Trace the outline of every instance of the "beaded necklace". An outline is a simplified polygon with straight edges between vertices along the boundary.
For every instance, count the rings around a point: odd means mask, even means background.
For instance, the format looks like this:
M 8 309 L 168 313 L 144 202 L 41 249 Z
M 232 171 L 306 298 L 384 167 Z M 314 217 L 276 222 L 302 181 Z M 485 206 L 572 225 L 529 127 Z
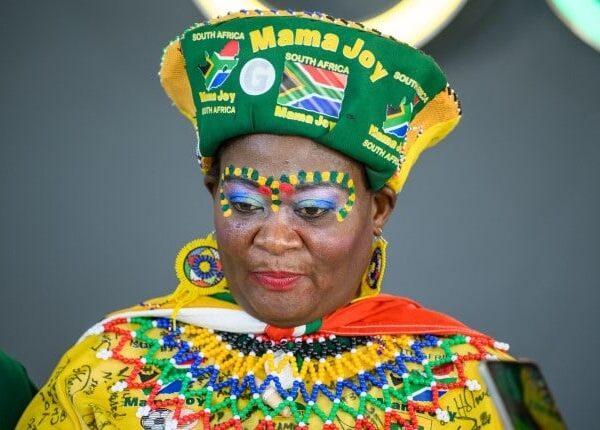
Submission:
M 119 342 L 111 349 L 97 352 L 99 358 L 116 360 L 133 367 L 129 376 L 113 385 L 112 390 L 139 389 L 148 393 L 147 403 L 137 411 L 140 417 L 161 407 L 175 410 L 167 429 L 202 421 L 205 429 L 242 429 L 242 422 L 253 416 L 260 417 L 256 429 L 274 429 L 273 418 L 291 418 L 296 428 L 307 427 L 309 422 L 321 421 L 323 429 L 338 429 L 334 423 L 340 414 L 354 421 L 354 428 L 375 428 L 374 417 L 367 411 L 376 409 L 383 417 L 383 428 L 389 430 L 394 423 L 406 429 L 418 429 L 418 413 L 427 413 L 447 422 L 449 418 L 448 412 L 439 407 L 439 398 L 451 389 L 463 388 L 475 391 L 481 388 L 477 381 L 467 379 L 464 370 L 464 362 L 489 358 L 488 348 L 501 346 L 488 338 L 471 337 L 459 335 L 439 338 L 434 335 L 346 337 L 316 334 L 275 341 L 265 336 L 218 332 L 209 329 L 188 325 L 173 327 L 171 318 L 116 318 L 103 324 L 103 332 L 116 334 Z M 128 348 L 134 340 L 149 345 L 143 356 L 137 358 Z M 203 409 L 194 413 L 183 409 L 185 405 L 198 398 Z M 149 367 L 158 373 L 157 377 L 143 382 L 139 375 Z M 215 414 L 228 410 L 231 418 L 211 426 Z M 453 350 L 456 346 L 470 344 L 472 351 L 461 355 Z M 438 351 L 433 360 L 427 352 L 431 347 Z M 356 399 L 354 403 L 348 401 L 349 397 Z

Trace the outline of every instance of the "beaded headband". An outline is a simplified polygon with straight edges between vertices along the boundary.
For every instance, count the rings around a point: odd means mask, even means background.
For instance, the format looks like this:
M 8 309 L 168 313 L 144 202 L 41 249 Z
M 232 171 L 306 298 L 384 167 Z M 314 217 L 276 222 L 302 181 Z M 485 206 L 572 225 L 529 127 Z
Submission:
M 451 131 L 460 120 L 460 106 L 443 73 L 431 58 L 415 48 L 356 23 L 333 18 L 324 14 L 283 11 L 242 11 L 193 26 L 166 47 L 161 64 L 160 77 L 163 87 L 178 109 L 192 122 L 198 133 L 198 154 L 204 171 L 209 169 L 220 145 L 229 139 L 247 134 L 262 133 L 303 136 L 342 153 L 364 165 L 370 187 L 377 190 L 386 185 L 399 192 L 421 152 L 434 145 Z

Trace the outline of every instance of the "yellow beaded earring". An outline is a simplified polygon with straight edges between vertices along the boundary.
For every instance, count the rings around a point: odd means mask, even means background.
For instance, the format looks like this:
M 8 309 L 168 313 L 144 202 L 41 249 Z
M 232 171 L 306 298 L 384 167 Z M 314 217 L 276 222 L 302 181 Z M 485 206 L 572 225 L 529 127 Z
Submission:
M 180 284 L 170 298 L 175 304 L 174 309 L 176 313 L 180 309 L 200 297 L 210 295 L 229 292 L 226 280 L 223 273 L 216 240 L 212 232 L 208 236 L 193 240 L 185 245 L 179 252 L 175 260 L 175 271 Z
M 378 229 L 377 233 L 374 237 L 372 244 L 372 250 L 371 259 L 361 281 L 361 288 L 360 295 L 355 301 L 378 295 L 380 292 L 386 266 L 386 257 L 387 242 L 382 235 L 382 229 Z

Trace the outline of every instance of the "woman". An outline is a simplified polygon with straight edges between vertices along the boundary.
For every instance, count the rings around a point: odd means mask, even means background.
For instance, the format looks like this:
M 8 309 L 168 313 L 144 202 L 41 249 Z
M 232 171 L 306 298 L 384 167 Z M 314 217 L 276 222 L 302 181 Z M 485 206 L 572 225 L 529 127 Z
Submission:
M 191 28 L 165 49 L 160 76 L 169 97 L 198 130 L 199 154 L 206 185 L 214 200 L 215 233 L 187 244 L 175 259 L 179 285 L 174 293 L 116 313 L 92 328 L 65 356 L 20 421 L 18 428 L 139 428 L 150 429 L 205 428 L 446 428 L 500 426 L 497 414 L 477 371 L 478 362 L 489 357 L 506 357 L 505 346 L 447 316 L 426 309 L 407 299 L 379 294 L 386 264 L 383 228 L 394 207 L 396 197 L 419 154 L 448 134 L 460 119 L 458 100 L 437 65 L 421 52 L 355 24 L 318 14 L 272 12 L 241 12 Z

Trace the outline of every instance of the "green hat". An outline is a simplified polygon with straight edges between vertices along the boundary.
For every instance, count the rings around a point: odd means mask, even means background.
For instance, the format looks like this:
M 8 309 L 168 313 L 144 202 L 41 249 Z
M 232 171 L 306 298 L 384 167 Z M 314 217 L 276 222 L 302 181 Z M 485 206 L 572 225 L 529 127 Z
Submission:
M 172 101 L 198 130 L 198 151 L 203 169 L 208 169 L 220 145 L 231 138 L 252 133 L 265 133 L 303 136 L 336 150 L 364 164 L 371 188 L 377 190 L 387 185 L 399 192 L 412 166 L 422 151 L 438 142 L 452 130 L 460 119 L 460 106 L 443 73 L 431 57 L 408 45 L 352 22 L 333 18 L 323 14 L 282 11 L 243 11 L 193 26 L 168 45 L 163 56 L 160 73 L 161 82 Z

